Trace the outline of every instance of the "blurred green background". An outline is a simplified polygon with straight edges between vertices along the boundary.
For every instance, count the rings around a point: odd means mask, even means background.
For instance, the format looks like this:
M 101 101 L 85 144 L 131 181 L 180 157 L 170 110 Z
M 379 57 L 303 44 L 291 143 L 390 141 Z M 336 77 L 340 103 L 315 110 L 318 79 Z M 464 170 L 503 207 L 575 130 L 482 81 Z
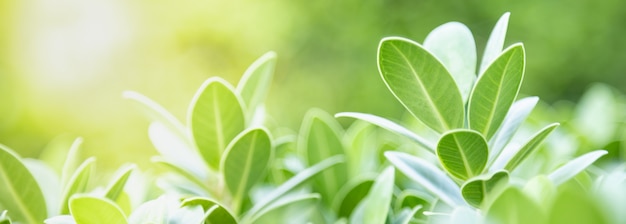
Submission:
M 184 122 L 188 104 L 197 88 L 209 76 L 221 76 L 235 84 L 250 63 L 267 51 L 276 51 L 279 57 L 275 77 L 267 103 L 269 112 L 279 125 L 297 129 L 305 111 L 314 106 L 332 113 L 347 111 L 367 112 L 387 117 L 401 117 L 403 112 L 401 106 L 386 89 L 378 74 L 376 62 L 376 48 L 381 37 L 393 35 L 402 36 L 422 42 L 430 30 L 448 21 L 461 21 L 472 30 L 480 54 L 495 22 L 506 11 L 512 12 L 506 44 L 523 41 L 527 51 L 527 70 L 522 92 L 527 95 L 536 95 L 549 102 L 560 100 L 577 100 L 591 82 L 606 82 L 626 92 L 626 86 L 623 82 L 626 69 L 626 2 L 615 0 L 594 1 L 588 0 L 569 1 L 541 0 L 514 1 L 354 0 L 334 1 L 328 0 L 306 1 L 276 0 L 259 1 L 247 0 L 216 1 L 212 0 L 179 1 L 167 0 L 62 0 L 58 1 L 30 0 L 10 1 L 0 1 L 0 101 L 0 142 L 14 149 L 26 157 L 37 157 L 46 144 L 60 134 L 85 137 L 83 156 L 98 156 L 101 166 L 108 168 L 127 162 L 136 162 L 145 167 L 150 155 L 156 154 L 147 137 L 148 120 L 120 95 L 125 90 L 135 90 L 157 101 Z

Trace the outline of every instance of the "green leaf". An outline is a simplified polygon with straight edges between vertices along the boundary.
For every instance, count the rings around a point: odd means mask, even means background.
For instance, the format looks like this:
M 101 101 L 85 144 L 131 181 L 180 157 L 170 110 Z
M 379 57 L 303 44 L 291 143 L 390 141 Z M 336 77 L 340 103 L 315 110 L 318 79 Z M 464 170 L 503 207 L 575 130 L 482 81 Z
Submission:
M 499 156 L 505 158 L 510 155 L 514 155 L 503 168 L 509 171 L 513 171 L 522 161 L 536 149 L 537 149 L 540 144 L 547 138 L 550 133 L 556 129 L 559 125 L 559 123 L 554 123 L 549 125 L 543 129 L 530 138 L 521 148 L 515 152 L 508 152 L 504 155 Z M 498 161 L 499 157 L 494 164 L 495 165 Z
M 380 164 L 379 152 L 381 144 L 385 141 L 379 134 L 378 127 L 364 121 L 355 121 L 349 126 L 344 135 L 342 140 L 346 143 L 346 156 L 348 160 L 349 169 L 348 172 L 351 176 L 360 174 L 361 173 L 365 173 L 376 172 Z
M 60 181 L 58 176 L 51 167 L 42 161 L 28 158 L 23 158 L 22 160 L 23 164 L 27 167 L 37 182 L 39 187 L 40 185 L 45 187 L 40 187 L 45 199 L 48 217 L 56 215 L 59 210 L 60 200 L 61 195 L 59 194 L 61 190 Z
M 169 112 L 159 104 L 147 97 L 139 93 L 132 91 L 123 91 L 123 98 L 128 99 L 134 102 L 151 120 L 160 122 L 175 131 L 176 134 L 180 136 L 186 136 L 186 130 L 184 126 L 174 115 Z
M 359 119 L 370 123 L 378 126 L 385 129 L 396 133 L 406 137 L 433 153 L 435 153 L 435 146 L 427 140 L 417 135 L 410 130 L 394 122 L 384 118 L 369 114 L 353 112 L 343 112 L 335 115 L 335 117 L 349 117 Z
M 167 224 L 190 224 L 188 223 L 199 224 L 204 223 L 205 219 L 205 213 L 202 206 L 185 206 L 177 209 L 170 215 L 168 219 Z
M 497 172 L 490 175 L 479 176 L 469 180 L 462 186 L 461 191 L 463 196 L 467 202 L 471 205 L 475 207 L 480 207 L 483 201 L 492 190 L 499 184 L 508 182 L 509 176 L 507 171 L 503 170 Z
M 164 194 L 155 199 L 145 202 L 138 207 L 134 209 L 130 216 L 128 218 L 128 223 L 133 224 L 167 224 L 170 215 L 178 208 L 180 208 L 180 204 L 179 197 L 168 194 Z
M 34 223 L 42 223 L 47 216 L 46 203 L 40 187 L 31 173 L 16 154 L 5 146 L 0 145 L 0 210 L 9 210 L 13 222 Z
M 503 48 L 509 20 L 510 13 L 506 11 L 500 18 L 496 24 L 493 29 L 486 45 L 480 67 L 479 76 L 483 74 L 490 65 L 501 53 Z
M 439 141 L 437 148 L 437 155 L 443 166 L 451 175 L 462 180 L 466 180 L 481 173 L 485 167 L 488 159 L 488 147 L 487 143 L 480 133 L 469 130 L 454 130 L 443 135 Z
M 232 208 L 236 215 L 238 213 L 243 201 L 246 198 L 249 191 L 255 183 L 262 179 L 269 167 L 273 154 L 271 138 L 265 129 L 252 129 L 243 132 L 234 139 L 228 147 L 221 163 L 221 169 L 223 173 L 226 186 L 233 198 L 233 204 Z
M 596 204 L 596 201 L 589 197 L 588 194 L 582 194 L 578 191 L 567 189 L 561 192 L 557 197 L 549 213 L 549 219 L 547 223 L 552 223 L 583 224 L 591 223 L 598 224 L 606 224 L 614 222 L 609 222 L 603 211 L 603 207 Z
M 333 200 L 333 210 L 336 211 L 338 217 L 349 217 L 352 212 L 356 207 L 367 195 L 370 189 L 374 182 L 374 178 L 368 177 L 364 177 L 360 178 L 354 178 L 344 185 L 337 195 Z
M 126 217 L 119 207 L 113 202 L 107 199 L 103 199 L 91 196 L 73 196 L 69 203 L 69 206 L 71 213 L 77 224 L 112 224 L 110 223 L 122 224 L 127 223 Z
M 164 158 L 160 157 L 151 157 L 151 162 L 158 164 L 172 171 L 188 180 L 199 187 L 200 188 L 207 192 L 212 192 L 210 188 L 207 187 L 207 183 L 204 182 L 192 173 L 170 162 L 166 161 L 165 160 Z
M 392 223 L 393 224 L 410 224 L 412 219 L 416 216 L 418 211 L 422 209 L 422 207 L 423 206 L 419 205 L 411 209 L 402 209 L 400 213 L 395 215 L 395 219 L 396 218 Z
M 69 214 L 69 201 L 71 196 L 78 193 L 82 193 L 86 192 L 91 177 L 94 173 L 96 159 L 94 157 L 90 157 L 83 162 L 76 170 L 69 181 L 67 185 L 65 186 L 63 196 L 61 202 L 61 207 L 60 214 Z
M 410 113 L 436 131 L 440 132 L 463 127 L 464 117 L 464 108 L 461 94 L 453 78 L 442 64 L 430 53 L 418 44 L 408 39 L 396 37 L 387 37 L 382 40 L 379 46 L 378 55 L 379 71 L 386 85 L 392 93 Z
M 605 84 L 593 84 L 584 94 L 576 107 L 573 121 L 573 125 L 586 141 L 588 141 L 595 146 L 603 146 L 607 143 L 614 140 L 614 136 L 617 130 L 620 119 L 624 116 L 622 111 L 623 107 L 619 107 L 620 103 L 618 103 L 617 97 L 612 87 Z
M 163 158 L 165 158 L 173 164 L 192 173 L 200 179 L 205 180 L 207 179 L 209 175 L 207 166 L 199 152 L 194 148 L 193 144 L 185 137 L 178 136 L 175 131 L 160 122 L 156 121 L 150 124 L 148 131 L 149 138 L 155 148 Z
M 404 208 L 414 208 L 418 206 L 426 209 L 431 207 L 430 202 L 436 200 L 432 196 L 428 195 L 424 192 L 409 188 L 410 189 L 404 189 L 396 198 L 394 208 L 396 210 L 401 210 Z
M 435 195 L 448 205 L 456 206 L 465 205 L 464 200 L 460 193 L 460 190 L 453 180 L 448 177 L 445 173 L 435 166 L 425 160 L 402 152 L 387 151 L 384 155 L 396 168 L 412 180 L 415 181 L 427 190 Z
M 522 44 L 516 44 L 504 51 L 489 67 L 482 76 L 479 77 L 473 90 L 469 102 L 469 110 L 468 119 L 470 128 L 479 132 L 489 140 L 499 128 L 508 111 L 518 94 L 523 78 L 525 66 L 525 51 Z
M 465 103 L 468 98 L 476 77 L 476 48 L 474 39 L 470 30 L 464 25 L 458 22 L 449 22 L 438 27 L 430 32 L 424 41 L 424 48 L 428 49 L 436 58 L 440 60 L 455 80 Z
M 479 224 L 486 223 L 482 220 L 482 216 L 480 212 L 479 214 L 479 210 L 472 209 L 469 207 L 456 207 L 451 214 L 450 221 L 449 223 L 453 223 L 474 224 Z
M 548 210 L 552 203 L 557 190 L 555 185 L 553 183 L 547 176 L 543 175 L 537 175 L 528 181 L 523 188 L 523 192 L 531 198 L 545 210 Z
M 82 145 L 83 141 L 83 139 L 79 137 L 74 140 L 67 153 L 65 163 L 64 161 L 61 173 L 61 183 L 62 187 L 66 187 L 72 175 L 79 164 L 78 163 L 80 146 Z
M 572 178 L 584 170 L 592 164 L 598 159 L 603 156 L 607 154 L 607 151 L 603 150 L 597 150 L 585 154 L 578 157 L 568 162 L 551 173 L 548 177 L 553 183 L 557 186 L 563 183 Z
M 0 224 L 11 224 L 11 219 L 7 216 L 7 212 L 9 211 L 5 210 L 0 213 Z
M 356 209 L 357 210 L 362 209 L 362 212 L 354 212 L 350 217 L 350 223 L 361 223 L 372 224 L 385 223 L 388 214 L 391 207 L 390 205 L 393 194 L 395 172 L 393 167 L 387 167 L 376 179 L 369 192 L 366 197 L 359 204 Z
M 243 131 L 246 123 L 242 106 L 241 99 L 236 95 L 232 86 L 222 79 L 218 77 L 212 77 L 205 81 L 194 97 L 191 104 L 188 116 L 189 120 L 188 122 L 195 144 L 206 162 L 214 169 L 218 169 L 221 158 L 227 146 L 236 135 Z
M 44 221 L 45 224 L 76 224 L 75 220 L 74 219 L 71 215 L 56 215 L 58 216 L 54 216 L 45 220 Z
M 311 194 L 301 194 L 285 197 L 269 205 L 257 214 L 257 216 L 252 218 L 250 222 L 244 222 L 247 223 L 266 223 L 270 224 L 281 223 L 306 223 L 312 210 L 313 211 L 320 200 L 320 195 L 315 193 Z
M 338 155 L 324 160 L 321 162 L 297 173 L 297 175 L 291 178 L 286 182 L 282 184 L 277 188 L 272 191 L 262 198 L 256 203 L 253 206 L 242 218 L 242 223 L 247 223 L 243 220 L 250 220 L 250 218 L 254 216 L 261 210 L 287 193 L 302 185 L 305 182 L 321 172 L 339 164 L 344 161 L 344 157 Z
M 205 223 L 210 223 L 231 224 L 235 224 L 237 223 L 236 219 L 229 210 L 228 210 L 218 202 L 208 198 L 196 197 L 185 199 L 182 203 L 181 207 L 190 206 L 201 206 L 205 212 Z
M 108 186 L 105 191 L 105 197 L 113 201 L 117 201 L 119 196 L 120 196 L 123 191 L 126 184 L 132 172 L 136 167 L 136 165 L 132 164 L 134 165 L 130 165 L 122 167 L 116 172 L 116 174 Z
M 525 195 L 518 189 L 514 187 L 509 187 L 501 193 L 497 199 L 493 203 L 486 211 L 487 220 L 494 223 L 520 224 L 535 223 L 541 224 L 545 222 L 546 216 L 545 212 L 540 209 L 541 208 Z
M 300 152 L 305 156 L 307 165 L 315 164 L 335 155 L 345 155 L 344 146 L 340 137 L 343 131 L 341 127 L 334 118 L 330 116 L 325 112 L 318 109 L 311 109 L 305 116 L 301 129 L 301 140 L 298 145 Z M 346 182 L 348 178 L 347 168 L 347 164 L 340 164 L 321 173 L 321 175 L 314 177 L 315 190 L 322 195 L 322 200 L 330 206 L 335 195 Z
M 504 147 L 511 139 L 517 130 L 529 115 L 536 105 L 539 99 L 538 97 L 527 97 L 517 101 L 512 105 L 504 119 L 500 127 L 489 142 L 490 149 L 489 160 L 488 164 L 492 164 Z
M 271 83 L 275 65 L 276 63 L 276 53 L 271 51 L 265 54 L 255 61 L 245 72 L 237 86 L 237 91 L 240 95 L 247 109 L 246 113 L 250 119 L 251 118 L 258 106 L 262 104 L 266 97 L 269 91 L 269 87 Z

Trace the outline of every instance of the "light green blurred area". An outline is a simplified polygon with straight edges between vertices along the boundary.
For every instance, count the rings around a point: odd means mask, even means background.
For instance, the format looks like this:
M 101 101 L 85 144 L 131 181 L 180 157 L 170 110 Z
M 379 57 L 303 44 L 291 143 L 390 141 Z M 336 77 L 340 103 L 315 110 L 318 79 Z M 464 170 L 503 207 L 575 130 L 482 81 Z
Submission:
M 396 35 L 422 42 L 429 31 L 448 21 L 459 21 L 471 28 L 481 53 L 492 27 L 501 14 L 507 11 L 512 12 L 506 44 L 524 41 L 527 51 L 526 81 L 521 90 L 525 95 L 537 95 L 550 102 L 562 99 L 576 100 L 590 82 L 606 82 L 625 92 L 624 77 L 626 70 L 626 25 L 626 3 L 617 0 L 585 1 L 431 1 L 397 0 L 296 1 L 282 0 L 254 1 L 250 0 L 218 1 L 211 0 L 181 1 L 64 0 L 59 1 L 25 0 L 21 1 L 0 1 L 0 119 L 0 142 L 14 149 L 26 157 L 37 157 L 44 146 L 57 135 L 64 134 L 84 137 L 83 157 L 97 155 L 100 165 L 108 169 L 126 162 L 134 162 L 146 167 L 150 156 L 156 154 L 147 137 L 148 120 L 120 95 L 125 90 L 135 90 L 157 101 L 185 122 L 187 106 L 196 90 L 207 77 L 220 76 L 235 84 L 250 63 L 267 51 L 274 50 L 278 55 L 277 68 L 267 105 L 270 114 L 278 125 L 297 129 L 305 111 L 314 106 L 330 112 L 357 111 L 398 118 L 403 116 L 401 106 L 386 89 L 378 74 L 376 62 L 376 48 L 381 37 Z

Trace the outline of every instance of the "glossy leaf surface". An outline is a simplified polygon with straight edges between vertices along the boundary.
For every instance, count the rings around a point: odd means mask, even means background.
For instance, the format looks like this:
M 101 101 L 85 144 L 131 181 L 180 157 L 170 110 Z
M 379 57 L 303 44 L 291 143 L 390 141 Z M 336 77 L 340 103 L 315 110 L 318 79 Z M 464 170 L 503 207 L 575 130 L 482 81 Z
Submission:
M 455 81 L 443 65 L 429 52 L 420 45 L 408 39 L 396 37 L 387 37 L 380 42 L 378 53 L 379 71 L 387 87 L 409 112 L 436 131 L 442 132 L 463 126 L 464 112 L 463 100 Z
M 472 177 L 480 174 L 485 167 L 488 159 L 488 145 L 484 138 L 477 132 L 469 130 L 454 130 L 443 135 L 439 141 L 437 148 L 437 155 L 442 164 L 449 173 L 462 180 L 466 180 Z
M 219 168 L 220 159 L 230 141 L 238 134 L 243 131 L 246 124 L 242 105 L 241 101 L 234 91 L 233 87 L 221 78 L 214 77 L 206 80 L 197 92 L 191 103 L 188 116 L 190 129 L 195 143 L 197 147 L 204 159 L 212 168 L 217 169 Z
M 0 145 L 0 211 L 5 210 L 10 210 L 9 215 L 14 222 L 33 223 L 42 223 L 47 216 L 46 203 L 42 192 L 37 182 L 31 173 L 16 154 L 5 146 Z
M 436 28 L 430 32 L 424 41 L 424 48 L 428 49 L 436 58 L 440 60 L 455 80 L 465 103 L 469 96 L 476 77 L 476 48 L 474 39 L 470 30 L 464 25 L 458 22 L 448 22 Z
M 469 103 L 469 127 L 481 133 L 486 139 L 490 139 L 498 129 L 516 98 L 522 82 L 525 66 L 525 52 L 522 44 L 516 44 L 509 48 L 492 63 L 481 77 L 477 81 L 472 92 Z

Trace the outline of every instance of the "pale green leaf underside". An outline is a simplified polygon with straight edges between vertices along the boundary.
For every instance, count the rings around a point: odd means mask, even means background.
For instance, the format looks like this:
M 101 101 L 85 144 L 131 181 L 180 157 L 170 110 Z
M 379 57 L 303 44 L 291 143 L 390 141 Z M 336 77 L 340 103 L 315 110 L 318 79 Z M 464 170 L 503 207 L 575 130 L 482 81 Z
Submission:
M 61 197 L 60 193 L 61 191 L 61 187 L 60 180 L 57 174 L 52 167 L 51 167 L 46 163 L 40 160 L 29 158 L 22 158 L 21 161 L 25 165 L 37 182 L 44 196 L 44 199 L 46 203 L 47 213 L 48 217 L 57 215 L 59 209 Z
M 489 140 L 499 128 L 510 107 L 513 103 L 519 91 L 523 78 L 525 66 L 525 52 L 522 44 L 516 44 L 510 47 L 495 60 L 478 80 L 475 85 L 469 101 L 469 127 L 479 132 Z
M 428 49 L 433 55 L 440 60 L 455 80 L 465 103 L 467 101 L 476 77 L 476 48 L 474 39 L 470 30 L 464 25 L 458 22 L 450 22 L 442 25 L 430 32 L 424 41 L 424 48 Z
M 112 202 L 112 201 L 91 196 L 76 196 L 71 199 L 69 205 L 71 213 L 77 224 L 109 224 L 114 223 L 119 224 L 123 224 L 127 223 L 126 217 L 119 207 Z
M 61 184 L 64 188 L 67 184 L 72 175 L 79 164 L 79 154 L 80 148 L 83 142 L 83 138 L 77 137 L 72 143 L 67 153 L 66 158 L 64 161 L 61 172 Z
M 603 150 L 597 150 L 585 154 L 578 157 L 568 162 L 551 173 L 549 174 L 548 178 L 557 186 L 565 182 L 584 170 L 592 164 L 598 159 L 603 156 L 607 154 L 607 151 Z
M 379 70 L 383 80 L 392 93 L 410 113 L 419 119 L 431 128 L 441 133 L 451 129 L 463 127 L 464 111 L 463 100 L 455 81 L 443 65 L 430 53 L 418 44 L 408 39 L 396 37 L 383 38 L 379 46 L 378 55 Z
M 419 136 L 410 130 L 394 122 L 384 118 L 374 115 L 362 113 L 352 112 L 343 112 L 341 113 L 337 113 L 334 117 L 349 117 L 359 119 L 370 123 L 378 126 L 387 130 L 391 131 L 406 137 L 433 153 L 435 153 L 435 146 L 427 140 Z
M 307 221 L 307 210 L 316 209 L 316 205 L 320 200 L 320 195 L 315 193 L 310 194 L 294 195 L 283 198 L 269 205 L 259 212 L 256 216 L 251 219 L 251 221 L 243 224 L 252 223 L 270 224 L 281 223 L 301 223 L 301 221 L 294 221 L 297 220 Z M 298 215 L 294 217 L 293 213 L 297 213 Z
M 234 91 L 233 87 L 221 78 L 213 77 L 205 81 L 194 97 L 191 104 L 188 117 L 191 133 L 198 149 L 206 162 L 213 168 L 219 168 L 220 159 L 227 146 L 235 136 L 244 130 L 245 124 L 244 110 L 241 104 L 241 101 Z
M 143 111 L 150 119 L 161 122 L 167 126 L 168 128 L 172 128 L 178 135 L 185 136 L 186 131 L 182 123 L 172 114 L 159 104 L 151 99 L 137 92 L 131 91 L 123 91 L 123 98 L 131 100 L 135 102 Z
M 500 18 L 496 24 L 493 29 L 486 45 L 480 67 L 479 76 L 482 75 L 487 68 L 501 53 L 503 48 L 507 30 L 510 13 L 506 11 Z
M 427 190 L 431 192 L 447 204 L 456 206 L 457 205 L 464 205 L 466 204 L 460 193 L 460 190 L 453 180 L 448 177 L 445 173 L 435 166 L 422 159 L 405 153 L 389 151 L 385 153 L 385 157 L 400 171 L 408 177 L 422 186 Z
M 134 165 L 130 165 L 122 167 L 116 172 L 116 174 L 105 191 L 105 197 L 113 201 L 115 201 L 119 199 L 117 198 L 121 195 L 132 172 L 136 167 L 136 165 L 132 164 Z
M 83 162 L 76 170 L 70 179 L 65 187 L 61 203 L 61 209 L 60 214 L 69 214 L 69 201 L 72 195 L 86 192 L 90 180 L 94 173 L 96 159 L 94 157 L 90 157 Z
M 437 148 L 437 156 L 446 170 L 453 176 L 462 180 L 466 180 L 481 173 L 485 167 L 488 159 L 488 146 L 484 138 L 477 132 L 469 130 L 454 130 L 443 135 L 439 141 Z
M 21 161 L 17 155 L 5 146 L 0 145 L 0 211 L 5 210 L 9 210 L 9 215 L 14 222 L 31 223 L 42 223 L 47 216 L 47 212 L 45 199 L 40 187 L 33 176 Z
M 182 207 L 189 206 L 201 206 L 205 212 L 205 222 L 210 223 L 231 224 L 235 224 L 237 223 L 236 219 L 229 210 L 227 210 L 224 206 L 217 202 L 213 200 L 208 198 L 197 197 L 193 197 L 184 200 L 181 204 Z
M 176 132 L 157 120 L 150 124 L 148 131 L 148 136 L 154 147 L 163 158 L 167 158 L 167 161 L 185 170 L 190 173 L 192 173 L 200 179 L 204 180 L 208 179 L 209 171 L 205 161 L 198 150 L 196 150 L 192 143 L 188 138 L 179 136 L 174 133 Z
M 297 173 L 297 175 L 293 177 L 268 194 L 252 206 L 241 220 L 245 223 L 243 220 L 248 220 L 248 221 L 260 211 L 267 206 L 289 192 L 290 192 L 321 172 L 339 164 L 345 161 L 344 157 L 339 155 L 323 160 L 323 161 Z
M 513 171 L 522 161 L 536 149 L 540 146 L 540 145 L 549 135 L 553 131 L 559 126 L 559 123 L 554 123 L 549 125 L 543 129 L 530 138 L 515 154 L 508 162 L 504 168 L 509 171 Z
M 504 147 L 511 139 L 517 130 L 529 115 L 536 105 L 539 99 L 538 97 L 527 97 L 514 102 L 505 117 L 499 130 L 497 131 L 489 142 L 490 149 L 489 160 L 490 165 L 500 153 Z
M 238 214 L 239 207 L 249 191 L 255 183 L 259 181 L 267 171 L 272 155 L 272 147 L 271 138 L 265 130 L 261 129 L 251 129 L 242 133 L 235 138 L 229 146 L 221 163 L 221 170 L 223 173 L 226 186 L 233 197 L 234 202 L 237 206 L 233 210 Z
M 393 196 L 394 180 L 395 171 L 393 167 L 389 167 L 379 174 L 365 199 L 360 202 L 364 205 L 363 223 L 368 224 L 372 224 L 385 223 L 390 207 L 392 196 Z
M 496 186 L 502 182 L 508 182 L 508 171 L 499 171 L 489 176 L 472 178 L 462 186 L 461 190 L 463 196 L 467 202 L 471 205 L 475 207 L 479 207 L 485 198 Z
M 335 155 L 345 155 L 344 147 L 340 136 L 343 131 L 335 119 L 322 110 L 312 109 L 307 114 L 304 119 L 301 129 L 302 140 L 299 144 L 300 150 L 305 156 L 307 164 L 315 164 Z M 316 189 L 322 196 L 322 200 L 330 206 L 335 195 L 345 183 L 348 178 L 347 168 L 346 164 L 340 164 L 323 172 L 318 176 L 314 178 Z
M 260 104 L 262 104 L 266 97 L 270 86 L 276 62 L 276 52 L 267 52 L 253 63 L 245 72 L 237 86 L 237 91 L 240 95 L 247 109 L 246 114 L 250 118 Z

